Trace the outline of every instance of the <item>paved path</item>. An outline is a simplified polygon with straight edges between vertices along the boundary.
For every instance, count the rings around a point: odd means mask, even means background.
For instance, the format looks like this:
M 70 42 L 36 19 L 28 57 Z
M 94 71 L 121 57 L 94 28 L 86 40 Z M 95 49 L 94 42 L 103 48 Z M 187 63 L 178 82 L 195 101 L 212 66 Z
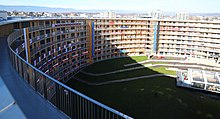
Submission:
M 178 62 L 181 63 L 185 63 L 185 61 L 179 60 L 146 60 L 144 61 L 133 63 L 123 65 L 126 66 L 124 67 L 131 66 L 140 64 L 144 64 L 154 62 L 164 62 L 168 63 L 169 62 L 174 63 Z
M 209 63 L 208 64 L 207 59 L 204 59 L 204 61 L 202 61 L 203 59 L 197 59 L 199 60 L 192 59 L 190 60 L 147 60 L 139 62 L 127 64 L 123 65 L 126 66 L 124 67 L 131 66 L 139 64 L 144 64 L 154 62 L 161 62 L 170 63 L 174 63 L 179 64 L 177 63 L 182 64 L 188 64 L 201 65 L 213 67 L 213 66 L 218 67 L 220 67 L 220 64 L 216 63 Z
M 3 81 L 1 77 L 0 78 L 0 98 L 1 96 L 0 101 L 0 118 L 3 119 L 24 119 L 26 118 L 24 114 L 14 99 L 6 86 Z
M 0 56 L 0 75 L 18 105 L 23 112 L 25 116 L 29 119 L 49 119 L 47 118 L 54 119 L 63 119 L 68 118 L 56 108 L 53 106 L 47 101 L 42 97 L 27 84 L 18 74 L 11 64 L 9 58 L 7 45 L 6 38 L 0 38 L 0 51 L 1 49 Z
M 133 70 L 145 68 L 151 66 L 152 66 L 152 64 L 148 64 L 148 65 L 141 66 L 130 68 L 118 70 L 110 72 L 102 73 L 92 73 L 86 72 L 82 70 L 81 72 L 88 75 L 95 76 L 100 76 L 112 74 L 123 72 L 128 71 L 132 71 Z
M 217 71 L 220 71 L 220 68 L 215 67 L 211 66 L 202 66 L 198 65 L 182 64 L 146 64 L 142 66 L 135 67 L 124 69 L 114 71 L 102 73 L 94 73 L 86 72 L 82 70 L 81 72 L 88 75 L 93 76 L 101 76 L 113 74 L 117 73 L 121 73 L 122 72 L 135 70 L 144 68 L 149 67 L 162 67 L 160 66 L 170 67 L 185 68 L 191 68 L 202 69 L 206 70 L 205 69 Z
M 74 79 L 80 82 L 84 83 L 88 85 L 98 86 L 103 85 L 117 83 L 125 82 L 141 79 L 143 79 L 155 77 L 161 77 L 165 76 L 174 77 L 174 78 L 177 76 L 162 74 L 152 74 L 154 75 L 149 75 L 136 77 L 130 78 L 120 79 L 108 81 L 96 83 L 90 82 L 77 78 L 74 77 Z

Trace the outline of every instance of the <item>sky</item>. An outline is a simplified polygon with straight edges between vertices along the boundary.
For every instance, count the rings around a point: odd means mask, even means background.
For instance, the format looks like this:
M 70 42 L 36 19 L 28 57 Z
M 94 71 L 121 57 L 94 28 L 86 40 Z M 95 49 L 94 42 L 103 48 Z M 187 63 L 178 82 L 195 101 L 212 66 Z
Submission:
M 25 5 L 36 6 L 57 7 L 64 8 L 83 9 L 87 9 L 114 10 L 145 10 L 147 11 L 152 10 L 156 10 L 158 9 L 167 12 L 180 12 L 207 13 L 220 13 L 220 0 L 0 0 L 0 5 Z

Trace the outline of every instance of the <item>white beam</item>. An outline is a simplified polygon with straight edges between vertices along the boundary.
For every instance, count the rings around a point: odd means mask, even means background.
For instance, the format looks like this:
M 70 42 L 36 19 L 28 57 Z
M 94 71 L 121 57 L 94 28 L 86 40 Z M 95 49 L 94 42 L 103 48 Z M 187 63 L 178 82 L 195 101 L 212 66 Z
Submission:
M 27 39 L 26 34 L 27 36 L 26 29 L 27 28 L 23 28 L 24 33 L 24 37 L 25 47 L 26 59 L 27 63 L 29 61 L 28 56 L 28 47 L 27 44 L 28 46 L 27 41 L 28 43 Z

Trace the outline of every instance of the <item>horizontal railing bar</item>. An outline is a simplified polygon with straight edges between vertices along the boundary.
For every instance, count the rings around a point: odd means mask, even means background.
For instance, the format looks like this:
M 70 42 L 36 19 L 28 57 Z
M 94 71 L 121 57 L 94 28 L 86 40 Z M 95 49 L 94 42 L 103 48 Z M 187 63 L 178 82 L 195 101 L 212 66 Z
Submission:
M 67 89 L 72 92 L 93 103 L 111 112 L 116 114 L 117 115 L 122 117 L 126 119 L 133 119 L 133 118 L 126 115 L 118 111 L 103 104 L 83 94 L 77 91 L 62 83 L 53 78 L 48 75 L 44 73 L 40 70 L 35 67 L 29 63 L 16 53 L 15 52 L 10 46 L 12 44 L 10 43 L 9 42 L 10 41 L 12 40 L 10 38 L 14 35 L 15 35 L 15 33 L 19 31 L 16 31 L 14 32 L 10 35 L 8 37 L 7 42 L 8 40 L 8 45 L 8 46 L 12 53 L 13 53 L 21 60 L 34 70 L 36 71 L 47 78 L 60 86 L 65 87 L 63 88 Z M 15 36 L 13 36 L 15 37 L 17 36 Z

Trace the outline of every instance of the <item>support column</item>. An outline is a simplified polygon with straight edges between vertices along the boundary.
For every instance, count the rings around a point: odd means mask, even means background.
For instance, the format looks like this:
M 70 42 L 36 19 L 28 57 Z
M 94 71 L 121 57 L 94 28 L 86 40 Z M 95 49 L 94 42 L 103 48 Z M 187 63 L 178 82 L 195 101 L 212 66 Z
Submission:
M 24 34 L 25 48 L 26 57 L 26 61 L 31 64 L 30 51 L 30 41 L 28 28 L 23 28 Z
M 88 50 L 89 54 L 89 63 L 92 64 L 93 63 L 94 51 L 94 38 L 95 34 L 94 29 L 94 22 L 90 21 L 88 21 L 88 25 L 89 35 L 88 44 L 89 42 L 89 52 Z
M 206 71 L 202 71 L 202 75 L 204 80 L 205 85 L 204 89 L 206 90 L 207 86 L 207 78 L 205 72 Z
M 218 83 L 220 83 L 220 79 L 219 74 L 217 71 L 215 74 L 216 78 L 217 76 Z
M 19 29 L 22 29 L 22 22 L 20 22 L 19 25 Z
M 187 72 L 189 82 L 190 82 L 190 85 L 192 85 L 193 78 L 192 73 L 192 69 L 188 69 L 188 72 L 187 70 L 188 73 Z
M 153 48 L 153 52 L 156 53 L 158 52 L 158 48 L 159 36 L 160 26 L 160 22 L 156 21 L 155 20 L 154 27 L 154 37 Z

